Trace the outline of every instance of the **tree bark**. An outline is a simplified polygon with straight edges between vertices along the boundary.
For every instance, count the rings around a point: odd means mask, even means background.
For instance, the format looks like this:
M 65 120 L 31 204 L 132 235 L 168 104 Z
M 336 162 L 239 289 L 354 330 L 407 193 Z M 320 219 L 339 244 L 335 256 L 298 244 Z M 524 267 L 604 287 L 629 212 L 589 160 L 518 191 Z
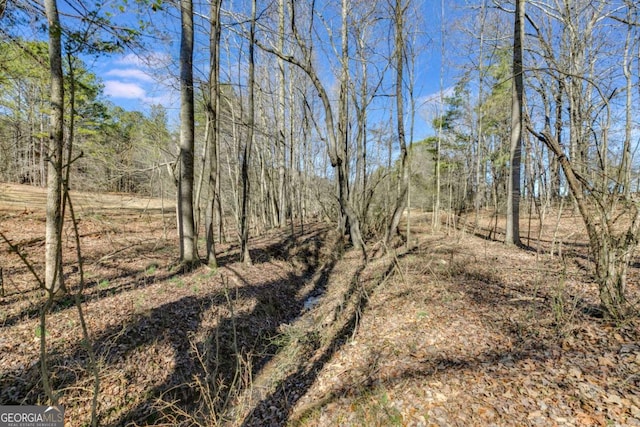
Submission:
M 48 166 L 45 247 L 45 287 L 52 295 L 64 290 L 64 284 L 62 272 L 62 246 L 61 239 L 63 222 L 62 211 L 62 178 L 64 134 L 63 130 L 64 120 L 64 79 L 62 65 L 61 28 L 56 0 L 45 0 L 45 6 L 49 29 L 49 52 L 51 87 L 50 99 L 51 107 L 49 141 L 47 149 Z
M 408 153 L 405 135 L 404 120 L 404 96 L 403 91 L 404 63 L 406 59 L 404 41 L 404 23 L 406 8 L 402 0 L 396 0 L 394 7 L 395 47 L 396 77 L 396 121 L 398 142 L 400 147 L 400 178 L 399 189 L 390 222 L 385 234 L 385 243 L 389 244 L 393 236 L 399 233 L 398 226 L 403 213 L 407 204 L 407 194 L 409 182 L 408 157 Z
M 247 264 L 251 264 L 252 262 L 248 246 L 249 230 L 249 219 L 250 185 L 249 168 L 252 146 L 254 141 L 255 111 L 255 98 L 254 94 L 255 78 L 255 39 L 256 17 L 256 0 L 252 0 L 252 7 L 250 27 L 249 54 L 249 67 L 248 86 L 249 94 L 248 133 L 247 140 L 243 148 L 241 178 L 242 182 L 241 219 L 241 261 Z
M 219 124 L 220 96 L 219 74 L 220 42 L 221 29 L 220 22 L 220 13 L 222 0 L 212 0 L 210 10 L 210 59 L 209 82 L 209 101 L 207 105 L 207 114 L 210 125 L 207 136 L 209 148 L 209 197 L 206 216 L 206 263 L 213 268 L 217 268 L 217 261 L 215 251 L 215 241 L 214 237 L 215 231 L 215 211 L 216 201 L 219 200 L 218 187 L 219 166 L 218 153 L 220 131 Z
M 520 199 L 521 161 L 522 139 L 522 117 L 524 96 L 522 52 L 524 17 L 524 0 L 516 0 L 513 53 L 513 78 L 512 99 L 511 132 L 510 175 L 508 183 L 507 206 L 507 221 L 505 241 L 507 244 L 520 245 L 519 225 L 520 213 L 519 207 Z
M 194 143 L 195 139 L 194 130 L 195 123 L 194 114 L 193 61 L 194 32 L 193 23 L 193 5 L 191 0 L 180 0 L 181 20 L 180 71 L 181 106 L 180 115 L 180 172 L 178 186 L 178 218 L 180 242 L 180 258 L 183 263 L 190 264 L 197 262 L 196 231 L 194 227 L 193 191 L 194 181 Z
M 278 79 L 278 116 L 277 120 L 278 124 L 278 216 L 278 225 L 281 229 L 285 226 L 286 218 L 286 205 L 287 201 L 286 192 L 286 154 L 286 144 L 285 131 L 286 127 L 285 118 L 285 64 L 283 58 L 277 58 L 279 74 Z M 279 51 L 284 52 L 284 42 L 285 4 L 285 0 L 279 0 L 278 5 L 278 47 Z

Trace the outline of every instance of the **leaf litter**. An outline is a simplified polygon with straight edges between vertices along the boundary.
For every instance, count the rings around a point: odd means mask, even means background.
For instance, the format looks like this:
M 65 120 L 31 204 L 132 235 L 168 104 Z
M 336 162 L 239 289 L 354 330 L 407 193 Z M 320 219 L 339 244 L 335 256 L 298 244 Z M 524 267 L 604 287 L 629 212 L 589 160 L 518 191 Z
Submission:
M 214 271 L 204 267 L 182 274 L 171 268 L 176 236 L 163 230 L 167 220 L 159 213 L 120 210 L 107 216 L 90 214 L 81 217 L 87 284 L 83 296 L 88 325 L 100 368 L 99 416 L 101 425 L 275 425 L 538 426 L 640 426 L 640 333 L 637 319 L 617 325 L 597 317 L 597 292 L 588 268 L 584 244 L 575 237 L 582 232 L 576 218 L 564 217 L 560 230 L 571 238 L 564 243 L 562 256 L 550 255 L 551 239 L 531 243 L 533 250 L 514 249 L 458 229 L 432 233 L 427 217 L 415 220 L 409 249 L 399 248 L 363 264 L 357 252 L 341 249 L 341 241 L 323 224 L 310 225 L 293 243 L 285 231 L 273 231 L 252 240 L 254 266 L 237 264 L 237 248 L 231 244 L 219 244 L 221 267 Z M 38 312 L 43 296 L 16 256 L 3 247 L 0 260 L 5 276 L 5 295 L 0 300 L 0 404 L 45 404 L 39 370 Z M 88 424 L 93 386 L 74 308 L 59 301 L 48 318 L 47 347 L 53 382 L 66 409 L 69 426 Z M 0 226 L 42 272 L 42 213 L 5 209 Z M 635 263 L 629 272 L 629 297 L 638 302 L 640 271 Z M 72 291 L 78 280 L 72 265 L 64 266 Z M 64 245 L 69 261 L 74 250 L 71 237 Z

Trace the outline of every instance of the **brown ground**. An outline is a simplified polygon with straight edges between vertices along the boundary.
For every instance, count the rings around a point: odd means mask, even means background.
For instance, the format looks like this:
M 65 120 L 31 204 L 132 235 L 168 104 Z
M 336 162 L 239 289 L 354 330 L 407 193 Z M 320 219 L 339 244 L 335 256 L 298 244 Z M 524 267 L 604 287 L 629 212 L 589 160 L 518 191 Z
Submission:
M 293 242 L 286 232 L 274 232 L 252 240 L 254 266 L 237 264 L 237 247 L 227 244 L 219 246 L 221 268 L 180 272 L 173 267 L 177 253 L 171 205 L 156 200 L 142 201 L 122 195 L 73 195 L 80 222 L 86 283 L 83 304 L 100 373 L 99 416 L 101 425 L 298 425 L 317 426 L 403 425 L 470 426 L 501 425 L 581 426 L 640 425 L 640 332 L 637 320 L 617 325 L 600 319 L 580 220 L 565 211 L 556 228 L 557 212 L 547 217 L 540 241 L 534 220 L 529 234 L 527 219 L 521 224 L 530 250 L 511 248 L 486 238 L 488 230 L 475 235 L 449 226 L 434 234 L 425 215 L 413 215 L 411 244 L 363 265 L 357 252 L 343 251 L 330 226 L 311 224 Z M 4 273 L 4 295 L 0 301 L 0 404 L 45 404 L 39 368 L 38 314 L 44 298 L 22 262 L 3 243 L 0 247 L 0 266 Z M 69 298 L 57 302 L 47 320 L 48 363 L 69 427 L 88 424 L 93 382 L 73 300 Z M 26 187 L 0 184 L 0 228 L 41 273 L 44 240 L 43 192 Z M 78 275 L 72 231 L 65 230 L 66 276 L 72 290 L 77 290 Z M 634 265 L 629 276 L 630 297 L 638 302 L 640 270 Z

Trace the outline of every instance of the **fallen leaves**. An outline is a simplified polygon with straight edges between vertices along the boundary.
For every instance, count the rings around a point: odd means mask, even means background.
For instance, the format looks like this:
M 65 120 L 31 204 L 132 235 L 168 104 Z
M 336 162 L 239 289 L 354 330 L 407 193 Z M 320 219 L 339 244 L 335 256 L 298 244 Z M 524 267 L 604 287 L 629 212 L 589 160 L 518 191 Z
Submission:
M 90 332 L 99 358 L 101 376 L 100 411 L 103 424 L 147 423 L 159 418 L 157 400 L 164 399 L 189 411 L 202 395 L 190 385 L 197 379 L 224 389 L 236 363 L 246 363 L 242 385 L 232 400 L 235 425 L 280 425 L 295 419 L 314 426 L 353 425 L 459 426 L 510 425 L 573 426 L 640 425 L 640 333 L 637 323 L 614 325 L 588 316 L 598 297 L 586 271 L 540 252 L 525 251 L 454 231 L 434 235 L 419 226 L 411 229 L 417 244 L 408 252 L 399 251 L 396 257 L 379 257 L 362 267 L 355 252 L 332 258 L 320 233 L 289 253 L 297 259 L 288 260 L 281 235 L 268 235 L 253 243 L 263 261 L 250 268 L 234 264 L 232 254 L 215 274 L 199 271 L 178 275 L 168 269 L 173 244 L 157 236 L 156 245 L 146 245 L 144 234 L 153 232 L 153 225 L 128 224 L 126 234 L 114 226 L 88 219 L 81 224 L 93 237 L 86 237 L 89 280 L 85 304 Z M 0 342 L 0 399 L 4 402 L 35 402 L 39 400 L 38 345 L 35 335 L 39 297 L 17 263 L 6 261 L 15 272 L 10 279 L 13 292 L 4 298 Z M 50 316 L 50 352 L 56 383 L 64 392 L 64 402 L 77 425 L 87 420 L 92 384 L 73 309 L 60 308 Z M 206 367 L 219 369 L 219 376 L 211 380 L 197 360 L 198 354 L 211 363 Z M 638 298 L 639 268 L 630 269 L 632 298 Z M 19 229 L 35 218 L 11 217 Z M 234 337 L 243 357 L 234 358 Z M 37 237 L 26 230 L 22 239 L 27 242 Z M 303 307 L 310 296 L 317 304 Z
M 354 401 L 348 384 L 332 385 L 332 374 L 339 364 L 341 372 L 350 372 L 347 382 L 363 384 L 360 375 L 394 399 L 403 425 L 537 425 L 544 426 L 621 425 L 640 426 L 638 415 L 638 369 L 640 331 L 635 327 L 620 328 L 590 318 L 580 312 L 577 305 L 597 296 L 585 291 L 583 270 L 576 269 L 564 277 L 565 289 L 554 288 L 551 271 L 560 272 L 562 268 L 549 266 L 557 261 L 466 236 L 465 240 L 455 243 L 443 236 L 420 235 L 418 245 L 420 249 L 399 257 L 404 274 L 396 276 L 370 296 L 369 310 L 363 316 L 352 346 L 345 346 L 325 365 L 316 383 L 302 400 L 312 402 L 321 383 L 324 396 L 332 389 L 335 396 L 309 424 L 324 426 L 340 424 L 346 411 L 352 414 L 340 425 L 363 425 L 372 420 L 363 415 L 358 418 L 351 411 Z M 573 304 L 570 316 L 561 317 L 565 323 L 559 326 L 549 303 L 553 292 L 576 293 L 580 298 L 564 297 Z M 456 253 L 446 265 L 437 262 L 441 252 Z M 376 370 L 371 370 L 371 359 L 366 354 L 375 354 Z M 386 425 L 386 420 L 380 417 L 373 424 Z M 496 256 L 496 262 L 486 260 L 487 253 Z M 420 265 L 439 266 L 421 269 Z

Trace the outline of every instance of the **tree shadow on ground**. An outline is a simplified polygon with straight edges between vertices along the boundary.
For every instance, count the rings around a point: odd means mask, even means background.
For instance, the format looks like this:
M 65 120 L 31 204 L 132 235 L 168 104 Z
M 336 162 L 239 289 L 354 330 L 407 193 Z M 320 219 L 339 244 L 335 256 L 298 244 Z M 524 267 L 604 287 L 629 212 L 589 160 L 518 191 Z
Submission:
M 318 246 L 321 244 L 327 233 L 327 228 L 322 225 L 316 225 L 305 228 L 306 230 L 303 234 L 292 236 L 287 231 L 282 231 L 257 238 L 253 245 L 249 249 L 251 259 L 253 264 L 260 264 L 275 261 L 289 261 L 295 258 L 302 260 L 307 259 L 312 262 L 305 263 L 310 271 L 317 266 L 314 263 L 313 258 L 315 255 L 313 245 Z M 222 254 L 217 256 L 218 267 L 222 267 L 233 264 L 240 259 L 240 246 L 237 244 L 233 244 Z M 272 242 L 275 238 L 276 242 Z
M 196 320 L 190 327 L 173 328 L 180 331 L 180 338 L 172 340 L 172 345 L 178 361 L 182 361 L 183 365 L 177 365 L 168 379 L 148 393 L 172 404 L 167 408 L 170 413 L 161 415 L 164 421 L 191 423 L 208 419 L 222 419 L 228 400 L 241 392 L 241 388 L 252 385 L 234 382 L 235 375 L 256 376 L 277 351 L 273 338 L 279 334 L 279 327 L 299 316 L 303 308 L 304 301 L 310 293 L 321 292 L 326 278 L 335 265 L 335 259 L 331 259 L 322 266 L 324 272 L 312 285 L 307 293 L 300 295 L 299 291 L 306 285 L 320 261 L 323 236 L 326 230 L 315 230 L 298 243 L 306 247 L 303 251 L 307 268 L 296 274 L 290 273 L 284 278 L 253 285 L 243 276 L 241 266 L 226 265 L 227 276 L 238 280 L 230 280 L 240 285 L 227 294 L 194 302 L 200 309 L 191 318 L 197 317 L 201 319 L 204 312 L 215 306 L 227 305 L 232 300 L 254 300 L 253 308 L 241 314 L 230 308 L 227 316 L 220 318 L 215 328 L 204 331 Z M 117 420 L 117 425 L 149 421 L 160 415 L 153 413 L 156 408 L 154 400 L 148 399 Z M 277 253 L 289 253 L 286 241 L 279 245 L 273 245 L 260 249 L 265 254 L 277 248 Z M 197 343 L 188 342 L 189 332 L 198 331 L 206 337 Z M 199 361 L 194 357 L 194 344 L 200 354 L 211 356 Z M 193 387 L 196 376 L 202 384 L 208 382 L 207 389 Z M 212 398 L 213 405 L 204 404 L 206 398 Z M 239 372 L 243 365 L 249 372 Z M 204 391 L 215 396 L 201 396 Z M 181 417 L 180 413 L 192 414 L 185 418 Z M 211 373 L 218 373 L 214 379 Z M 164 316 L 165 309 L 159 310 Z
M 102 264 L 105 257 L 130 260 L 138 257 L 142 254 L 156 254 L 170 247 L 165 239 L 154 240 L 150 243 L 134 244 L 110 254 L 83 252 L 83 261 L 84 279 L 81 298 L 82 302 L 87 302 L 100 299 L 133 290 L 147 287 L 159 281 L 168 280 L 177 275 L 178 271 L 169 271 L 159 268 L 158 263 L 149 263 L 156 267 L 154 274 L 149 274 L 144 270 L 124 266 L 115 262 L 113 266 L 103 267 L 111 272 L 92 278 L 88 277 L 92 270 L 92 264 Z M 34 278 L 28 266 L 22 261 L 17 265 L 5 271 L 5 276 L 26 277 L 26 281 L 31 284 L 27 290 L 5 294 L 0 300 L 0 306 L 10 306 L 29 297 L 30 304 L 12 312 L 4 317 L 1 323 L 3 327 L 12 326 L 26 319 L 32 319 L 38 316 L 46 296 L 45 292 Z M 65 266 L 64 279 L 69 293 L 55 297 L 49 313 L 57 313 L 68 309 L 75 304 L 75 296 L 80 286 L 79 281 L 76 277 L 79 270 L 74 253 Z M 31 263 L 36 272 L 44 269 L 44 265 L 40 263 Z M 84 233 L 81 238 L 93 235 L 101 235 L 101 232 Z M 20 247 L 22 253 L 22 243 Z
M 393 377 L 377 378 L 369 376 L 357 384 L 343 384 L 340 388 L 333 389 L 305 408 L 287 423 L 294 425 L 304 425 L 301 421 L 333 402 L 346 397 L 352 402 L 350 412 L 357 411 L 359 399 L 365 398 L 370 402 L 378 390 L 383 395 L 378 402 L 367 407 L 371 411 L 378 411 L 382 416 L 376 420 L 379 426 L 385 421 L 390 425 L 403 425 L 394 416 L 394 407 L 388 412 L 389 406 L 386 390 L 392 390 L 399 384 L 405 386 L 408 382 L 418 380 L 425 383 L 436 378 L 446 378 L 452 375 L 459 375 L 471 372 L 477 372 L 490 366 L 512 366 L 522 361 L 531 360 L 542 363 L 553 358 L 542 344 L 541 347 L 527 351 L 489 351 L 469 357 L 452 358 L 436 355 L 418 360 L 414 360 L 412 366 L 399 371 Z M 464 423 L 452 423 L 447 425 L 482 425 L 477 423 L 469 424 L 468 420 Z M 380 355 L 373 354 L 370 358 L 373 364 Z M 518 421 L 514 420 L 508 425 L 518 425 Z M 503 421 L 508 419 L 508 415 L 503 415 Z M 556 385 L 560 388 L 564 387 L 563 383 Z M 432 425 L 446 425 L 440 423 Z
M 527 236 L 523 235 L 525 230 L 521 229 L 520 237 L 521 241 L 520 248 L 529 251 L 539 253 L 548 253 L 550 248 L 554 245 L 562 244 L 565 250 L 572 254 L 580 254 L 589 250 L 590 244 L 587 242 L 575 240 L 571 241 L 564 241 L 561 237 L 556 240 Z M 455 226 L 456 230 L 469 234 L 484 240 L 493 242 L 504 243 L 505 229 L 501 227 L 474 225 L 472 221 L 456 221 Z M 579 217 L 575 220 L 582 221 Z M 527 244 L 523 243 L 527 240 Z
M 321 292 L 337 259 L 333 258 L 322 266 L 324 271 L 314 283 L 308 286 L 314 272 L 322 262 L 323 242 L 326 236 L 326 228 L 319 228 L 300 238 L 296 246 L 287 247 L 287 240 L 261 250 L 269 251 L 275 248 L 286 256 L 298 256 L 305 267 L 289 273 L 283 278 L 250 284 L 244 279 L 242 266 L 227 265 L 215 280 L 222 282 L 222 286 L 213 286 L 201 295 L 191 295 L 133 315 L 131 319 L 103 330 L 93 341 L 93 349 L 102 365 L 101 372 L 127 368 L 127 359 L 134 353 L 144 353 L 147 348 L 159 344 L 169 352 L 174 363 L 164 380 L 138 396 L 123 396 L 135 400 L 133 405 L 115 401 L 107 395 L 111 403 L 104 403 L 100 410 L 101 424 L 120 425 L 145 424 L 160 420 L 180 420 L 180 413 L 214 416 L 223 407 L 198 407 L 206 399 L 193 384 L 196 378 L 216 388 L 221 395 L 218 402 L 225 402 L 228 394 L 239 391 L 224 388 L 233 382 L 238 358 L 251 358 L 249 375 L 255 376 L 277 351 L 272 338 L 278 334 L 279 326 L 299 316 L 305 299 L 309 294 Z M 39 363 L 35 362 L 28 367 L 4 373 L 0 379 L 0 402 L 7 404 L 36 403 L 46 401 L 40 380 Z M 79 382 L 90 380 L 86 371 L 88 355 L 82 343 L 78 343 L 70 350 L 61 355 L 54 350 L 48 358 L 53 386 L 56 390 L 76 388 Z M 136 381 L 135 366 L 132 371 L 126 371 L 126 380 L 132 386 Z M 171 405 L 164 407 L 169 413 L 158 413 L 158 404 L 160 400 Z M 202 364 L 196 352 L 209 355 Z M 141 285 L 124 284 L 122 291 Z M 218 372 L 218 377 L 210 378 L 210 372 Z M 240 307 L 249 309 L 236 312 L 234 306 Z M 122 404 L 126 411 L 116 414 Z M 309 289 L 306 293 L 299 293 L 302 288 Z M 211 320 L 217 311 L 217 322 Z M 148 358 L 150 363 L 163 363 Z M 204 324 L 217 323 L 212 328 Z M 233 281 L 237 286 L 228 286 Z
M 355 386 L 348 384 L 327 394 L 296 411 L 295 418 L 291 418 L 293 409 L 304 395 L 309 391 L 323 368 L 356 332 L 359 320 L 367 311 L 369 298 L 377 288 L 396 272 L 396 261 L 390 259 L 385 270 L 374 283 L 367 286 L 364 292 L 358 291 L 358 285 L 364 266 L 358 269 L 344 300 L 349 300 L 350 295 L 358 294 L 353 306 L 341 315 L 342 326 L 332 337 L 330 343 L 321 349 L 317 346 L 312 349 L 315 353 L 310 359 L 312 363 L 303 363 L 280 383 L 275 391 L 264 397 L 243 420 L 242 427 L 263 426 L 267 419 L 275 425 L 294 424 L 336 398 L 353 394 L 354 390 L 369 390 L 376 384 L 392 384 L 412 378 L 429 378 L 439 373 L 469 371 L 490 365 L 511 364 L 528 358 L 544 360 L 548 357 L 546 338 L 538 335 L 525 336 L 508 321 L 483 320 L 487 328 L 501 332 L 515 344 L 512 349 L 486 351 L 480 354 L 452 359 L 437 352 L 418 361 L 418 367 L 404 370 L 392 378 L 381 379 L 369 377 L 367 382 Z M 442 273 L 444 278 L 454 284 L 450 291 L 461 293 L 469 304 L 480 306 L 489 313 L 494 312 L 497 307 L 520 309 L 525 305 L 535 310 L 549 312 L 552 295 L 540 291 L 531 298 L 522 298 L 522 289 L 504 283 L 496 276 L 456 267 L 455 273 Z M 399 262 L 409 255 L 418 254 L 419 250 L 414 248 L 397 256 Z M 440 248 L 441 254 L 449 254 L 449 248 Z
M 273 392 L 262 398 L 241 423 L 243 427 L 258 426 L 264 426 L 267 419 L 274 425 L 286 425 L 289 420 L 291 410 L 312 386 L 325 364 L 330 361 L 334 354 L 341 349 L 356 330 L 360 319 L 367 309 L 370 293 L 391 275 L 395 265 L 392 260 L 381 279 L 366 289 L 362 285 L 360 279 L 366 266 L 362 264 L 357 268 L 344 297 L 344 301 L 353 300 L 350 308 L 343 312 L 338 320 L 342 324 L 332 337 L 330 342 L 320 353 L 314 356 L 312 364 L 302 363 L 297 370 L 286 377 Z M 274 413 L 273 409 L 277 407 L 278 411 Z M 311 350 L 319 350 L 318 346 Z M 330 270 L 325 275 L 329 276 Z M 293 389 L 296 393 L 292 394 Z
M 159 273 L 151 276 L 137 270 L 129 269 L 121 269 L 121 271 L 112 275 L 100 277 L 100 280 L 92 280 L 84 285 L 81 300 L 84 303 L 118 295 L 126 292 L 143 289 L 151 286 L 159 282 L 168 281 L 178 276 L 180 273 L 176 271 Z M 41 303 L 26 307 L 12 315 L 6 317 L 2 323 L 3 327 L 7 327 L 12 326 L 26 319 L 38 318 L 41 308 Z M 75 297 L 73 293 L 69 293 L 54 300 L 49 312 L 50 314 L 57 313 L 72 308 L 75 303 Z M 116 285 L 109 285 L 113 282 L 120 283 Z M 107 283 L 107 285 L 102 285 L 102 283 Z

